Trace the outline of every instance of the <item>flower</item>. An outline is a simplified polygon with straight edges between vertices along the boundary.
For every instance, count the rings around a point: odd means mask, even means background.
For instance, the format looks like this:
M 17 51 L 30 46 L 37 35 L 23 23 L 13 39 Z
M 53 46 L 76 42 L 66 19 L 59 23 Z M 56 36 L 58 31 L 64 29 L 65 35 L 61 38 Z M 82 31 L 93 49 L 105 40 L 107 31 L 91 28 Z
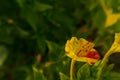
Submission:
M 115 33 L 115 39 L 109 51 L 110 53 L 109 54 L 115 53 L 116 52 L 120 52 L 120 31 L 119 33 Z
M 113 13 L 115 14 L 111 13 L 107 15 L 106 14 L 107 18 L 105 23 L 105 27 L 111 26 L 112 25 L 116 23 L 120 18 L 120 13 Z
M 65 47 L 66 55 L 74 60 L 84 62 L 88 62 L 90 64 L 94 64 L 97 60 L 98 62 L 98 60 L 100 57 L 98 53 L 94 48 L 93 50 L 94 44 L 94 43 L 88 41 L 82 38 L 79 39 L 79 41 L 76 37 L 72 37 L 71 40 L 67 40 Z
M 106 16 L 105 27 L 108 27 L 116 23 L 120 18 L 120 13 L 113 13 L 112 9 L 107 8 L 104 2 L 101 1 L 101 5 L 104 11 Z
M 104 65 L 106 61 L 107 58 L 113 53 L 120 52 L 120 31 L 119 33 L 115 33 L 115 39 L 111 47 L 107 52 L 101 62 L 101 65 Z
M 111 47 L 107 52 L 101 62 L 100 67 L 97 73 L 97 77 L 96 80 L 99 80 L 100 78 L 100 76 L 102 72 L 104 66 L 106 65 L 107 59 L 111 54 L 116 52 L 120 52 L 120 31 L 119 33 L 115 33 L 115 39 Z

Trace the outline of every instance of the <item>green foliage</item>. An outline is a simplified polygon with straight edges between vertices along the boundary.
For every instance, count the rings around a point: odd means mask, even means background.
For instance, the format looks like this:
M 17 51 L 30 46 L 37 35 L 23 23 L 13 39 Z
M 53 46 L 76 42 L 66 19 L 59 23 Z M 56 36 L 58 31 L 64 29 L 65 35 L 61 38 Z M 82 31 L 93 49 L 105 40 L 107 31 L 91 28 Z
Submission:
M 43 74 L 40 70 L 38 70 L 34 67 L 33 67 L 34 79 L 35 80 L 46 80 L 45 76 Z
M 2 66 L 6 58 L 7 58 L 8 52 L 6 48 L 6 47 L 1 45 L 0 48 L 0 68 Z
M 114 80 L 118 80 L 120 77 L 120 75 L 119 77 L 120 73 L 116 72 L 111 72 L 110 75 L 109 79 Z
M 73 36 L 76 36 L 80 38 L 85 38 L 91 41 L 96 43 L 95 48 L 98 49 L 98 50 L 101 55 L 101 59 L 104 54 L 110 47 L 113 41 L 115 31 L 116 32 L 120 32 L 120 20 L 119 20 L 114 24 L 113 25 L 106 28 L 104 25 L 105 25 L 106 16 L 99 2 L 99 0 L 1 0 L 0 3 L 0 80 L 60 80 L 69 80 L 69 73 L 70 59 L 67 59 L 69 58 L 65 56 L 64 46 L 65 46 L 66 39 L 67 40 Z M 86 64 L 75 67 L 79 67 L 79 69 L 75 68 L 76 73 L 75 74 L 75 79 L 78 80 L 93 80 L 95 79 L 95 75 L 98 69 L 99 63 L 94 64 L 93 66 Z M 109 65 L 109 66 L 105 68 L 102 77 L 106 80 L 118 80 L 119 78 L 120 73 L 118 71 L 114 71 L 113 65 Z M 104 2 L 108 8 L 112 8 L 113 9 L 113 13 L 117 13 L 120 12 L 120 5 L 119 7 L 120 0 L 116 1 L 114 0 L 108 0 L 110 1 L 105 0 Z M 33 65 L 37 65 L 37 69 L 42 69 L 44 73 L 42 73 L 38 70 L 36 70 L 36 71 L 31 68 Z M 36 57 L 40 54 L 39 61 Z M 50 63 L 49 66 L 45 67 L 47 63 Z
M 69 78 L 64 74 L 60 72 L 59 74 L 60 76 L 60 80 L 69 80 Z
M 63 47 L 62 46 L 50 41 L 46 41 L 48 48 L 48 52 L 49 50 L 48 55 L 50 59 L 50 60 L 57 61 L 55 60 L 59 61 L 60 58 L 61 60 L 61 58 L 64 54 Z M 59 52 L 59 53 L 58 54 L 58 52 Z M 59 56 L 58 57 L 58 55 L 59 55 Z
M 89 64 L 85 64 L 80 68 L 79 69 L 77 73 L 77 80 L 85 80 L 89 78 L 90 77 L 90 73 Z

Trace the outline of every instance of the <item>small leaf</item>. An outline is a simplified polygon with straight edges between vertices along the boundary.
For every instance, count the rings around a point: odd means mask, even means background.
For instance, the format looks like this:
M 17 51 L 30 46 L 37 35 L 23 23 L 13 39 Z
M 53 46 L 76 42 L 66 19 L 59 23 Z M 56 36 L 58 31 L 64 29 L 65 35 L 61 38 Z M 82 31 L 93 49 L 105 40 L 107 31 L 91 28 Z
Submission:
M 35 10 L 40 11 L 44 11 L 54 8 L 52 6 L 47 4 L 36 2 L 35 5 Z
M 106 71 L 111 71 L 113 69 L 114 65 L 115 64 L 111 64 L 108 66 L 107 67 Z
M 99 61 L 98 61 L 93 65 L 95 66 L 99 66 L 99 65 L 101 61 L 100 59 Z
M 109 80 L 119 80 L 120 78 L 120 73 L 116 72 L 111 72 L 109 76 Z
M 87 63 L 85 64 L 80 68 L 79 69 L 77 73 L 77 80 L 83 80 L 87 79 L 90 75 L 89 63 L 88 65 Z
M 47 45 L 49 49 L 49 53 L 52 53 L 58 49 L 58 45 L 55 43 L 50 41 L 46 41 Z
M 64 74 L 60 72 L 59 74 L 60 76 L 60 80 L 69 80 L 69 77 L 68 77 Z
M 33 67 L 34 76 L 34 80 L 47 80 L 41 71 L 41 70 L 36 69 L 38 68 Z
M 20 7 L 24 7 L 25 0 L 16 0 L 16 1 L 19 5 Z
M 20 36 L 25 37 L 29 36 L 29 32 L 28 32 L 24 30 L 19 27 L 17 27 L 18 33 L 19 31 Z
M 5 46 L 0 45 L 0 66 L 2 66 L 4 62 L 7 57 L 8 52 Z
M 22 15 L 25 16 L 26 20 L 30 25 L 33 29 L 35 32 L 37 30 L 37 26 L 35 25 L 37 25 L 38 17 L 36 14 L 37 13 L 35 13 L 31 11 L 32 12 L 27 11 Z M 34 16 L 33 17 L 33 15 L 34 15 Z
M 44 54 L 46 50 L 46 44 L 44 40 L 46 39 L 43 37 L 41 38 L 37 38 L 37 41 L 38 47 L 42 54 Z
M 59 56 L 57 55 L 60 55 L 63 49 L 62 48 L 60 45 L 54 42 L 48 41 L 46 41 L 48 48 L 49 52 L 48 53 L 49 59 L 54 60 L 58 60 Z

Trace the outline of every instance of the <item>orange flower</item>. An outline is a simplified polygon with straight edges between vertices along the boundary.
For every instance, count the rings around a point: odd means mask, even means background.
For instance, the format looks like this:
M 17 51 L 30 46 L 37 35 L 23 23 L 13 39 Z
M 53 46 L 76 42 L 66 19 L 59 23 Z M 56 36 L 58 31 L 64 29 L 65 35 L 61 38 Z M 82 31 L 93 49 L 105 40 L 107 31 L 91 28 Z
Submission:
M 100 57 L 98 53 L 94 48 L 93 50 L 94 44 L 94 43 L 88 41 L 82 38 L 79 39 L 79 41 L 76 37 L 72 37 L 71 40 L 67 40 L 65 47 L 66 55 L 74 60 L 84 62 L 88 62 L 90 64 L 94 64 L 97 60 L 98 62 L 98 60 Z

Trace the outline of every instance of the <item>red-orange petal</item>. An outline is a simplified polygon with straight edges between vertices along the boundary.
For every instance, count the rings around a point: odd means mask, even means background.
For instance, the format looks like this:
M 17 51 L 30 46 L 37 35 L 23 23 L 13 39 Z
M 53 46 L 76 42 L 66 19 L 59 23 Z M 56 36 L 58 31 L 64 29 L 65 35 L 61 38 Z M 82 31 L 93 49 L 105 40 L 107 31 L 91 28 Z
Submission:
M 95 50 L 92 50 L 88 52 L 85 57 L 94 59 L 98 60 L 100 57 L 99 53 Z

